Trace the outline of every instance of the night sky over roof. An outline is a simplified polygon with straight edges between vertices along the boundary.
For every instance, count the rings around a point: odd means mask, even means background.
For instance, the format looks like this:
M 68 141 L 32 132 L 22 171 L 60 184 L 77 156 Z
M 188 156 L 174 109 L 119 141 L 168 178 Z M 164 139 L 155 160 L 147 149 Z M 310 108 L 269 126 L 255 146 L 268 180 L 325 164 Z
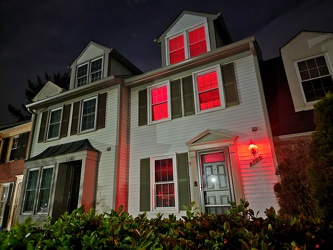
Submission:
M 277 1 L 265 0 L 250 1 L 244 0 L 95 0 L 1 0 L 0 5 L 0 125 L 15 122 L 15 118 L 6 110 L 9 103 L 18 108 L 27 101 L 24 94 L 29 79 L 35 81 L 37 75 L 44 76 L 44 72 L 51 74 L 59 71 L 66 72 L 68 66 L 91 40 L 108 47 L 114 48 L 145 73 L 161 66 L 160 47 L 154 41 L 178 16 L 183 10 L 187 10 L 214 14 L 218 13 L 222 14 L 233 40 L 237 41 L 251 36 L 255 37 L 261 49 L 265 60 L 279 56 L 279 49 L 292 38 L 302 30 L 333 32 L 333 0 L 281 0 Z

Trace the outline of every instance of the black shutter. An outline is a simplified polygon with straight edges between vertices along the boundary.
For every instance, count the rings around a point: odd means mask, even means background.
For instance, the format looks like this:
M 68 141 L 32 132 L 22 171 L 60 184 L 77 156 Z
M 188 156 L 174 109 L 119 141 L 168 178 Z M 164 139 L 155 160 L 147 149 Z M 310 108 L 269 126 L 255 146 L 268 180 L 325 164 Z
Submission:
M 1 153 L 0 163 L 5 163 L 6 161 L 7 153 L 9 146 L 9 137 L 5 137 L 7 138 L 3 138 L 2 152 Z
M 223 65 L 222 68 L 222 75 L 224 90 L 225 91 L 226 105 L 227 107 L 239 104 L 239 100 L 237 86 L 234 69 L 234 64 L 232 63 L 228 63 L 230 64 Z
M 71 105 L 70 103 L 69 105 L 65 105 L 63 109 L 63 113 L 62 117 L 60 133 L 60 138 L 66 137 L 68 132 L 69 120 Z
M 172 119 L 181 117 L 182 116 L 181 101 L 181 94 L 180 81 L 179 79 L 170 82 L 170 88 L 171 94 L 170 92 L 171 100 L 171 107 Z
M 20 134 L 18 142 L 18 145 L 16 153 L 17 153 L 17 157 L 14 158 L 16 159 L 25 159 L 26 155 L 26 151 L 28 143 L 29 136 L 29 132 L 25 132 L 27 133 Z
M 98 95 L 98 99 L 97 116 L 97 120 L 96 129 L 100 129 L 105 127 L 106 108 L 106 101 L 107 93 L 103 93 Z
M 140 211 L 150 211 L 150 164 L 150 158 L 140 159 Z
M 179 204 L 179 209 L 182 210 L 186 210 L 185 206 L 188 208 L 190 205 L 190 195 L 189 178 L 188 159 L 188 155 L 187 153 L 183 153 L 181 154 L 177 154 L 177 172 L 178 176 Z
M 72 121 L 71 126 L 71 130 L 70 134 L 73 135 L 77 134 L 78 130 L 79 113 L 80 106 L 80 102 L 75 102 L 73 108 Z
M 192 115 L 195 113 L 194 106 L 194 96 L 193 89 L 192 76 L 189 76 L 182 79 L 183 94 L 184 108 L 184 114 L 185 116 Z
M 147 89 L 146 89 L 139 91 L 138 111 L 138 126 L 147 125 L 148 118 L 147 117 Z
M 44 111 L 42 114 L 41 122 L 40 127 L 39 133 L 38 142 L 43 142 L 45 139 L 46 126 L 47 126 L 48 111 Z

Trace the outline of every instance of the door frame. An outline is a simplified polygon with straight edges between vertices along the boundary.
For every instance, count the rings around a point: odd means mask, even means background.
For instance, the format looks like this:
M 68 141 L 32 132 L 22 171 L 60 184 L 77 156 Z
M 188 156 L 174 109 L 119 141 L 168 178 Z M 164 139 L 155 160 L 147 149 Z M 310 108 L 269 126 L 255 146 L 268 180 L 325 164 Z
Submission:
M 235 194 L 234 185 L 233 174 L 231 164 L 229 149 L 226 145 L 222 147 L 215 148 L 211 148 L 200 150 L 199 149 L 196 153 L 197 169 L 198 177 L 199 189 L 199 193 L 200 207 L 201 211 L 206 212 L 204 189 L 203 171 L 203 167 L 202 156 L 208 154 L 222 152 L 224 152 L 225 158 L 225 167 L 229 184 L 230 199 L 231 201 L 235 201 Z

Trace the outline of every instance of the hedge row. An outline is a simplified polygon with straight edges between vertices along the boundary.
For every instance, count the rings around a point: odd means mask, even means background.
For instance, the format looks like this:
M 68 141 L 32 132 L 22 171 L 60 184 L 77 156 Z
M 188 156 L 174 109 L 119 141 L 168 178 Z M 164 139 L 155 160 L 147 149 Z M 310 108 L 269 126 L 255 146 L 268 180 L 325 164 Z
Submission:
M 313 217 L 300 216 L 278 215 L 273 208 L 266 210 L 266 218 L 256 217 L 250 208 L 248 202 L 242 201 L 238 205 L 234 204 L 228 214 L 213 214 L 197 213 L 192 209 L 187 210 L 187 215 L 178 220 L 173 214 L 166 217 L 161 214 L 152 219 L 148 219 L 145 213 L 134 218 L 120 207 L 118 211 L 110 211 L 112 213 L 96 214 L 94 210 L 84 214 L 83 209 L 79 209 L 70 214 L 64 214 L 54 222 L 50 219 L 41 227 L 31 224 L 31 220 L 16 225 L 8 232 L 4 230 L 0 231 L 0 249 L 139 249 L 276 249 L 329 249 L 333 244 L 333 222 L 329 223 Z

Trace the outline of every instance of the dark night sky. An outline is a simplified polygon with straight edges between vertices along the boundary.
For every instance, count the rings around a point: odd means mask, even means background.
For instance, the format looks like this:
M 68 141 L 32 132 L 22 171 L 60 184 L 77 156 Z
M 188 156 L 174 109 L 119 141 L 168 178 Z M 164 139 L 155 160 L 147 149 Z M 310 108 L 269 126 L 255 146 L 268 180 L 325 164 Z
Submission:
M 261 49 L 265 60 L 279 56 L 279 48 L 287 42 L 302 30 L 333 32 L 333 0 L 327 0 L 190 0 L 0 0 L 0 124 L 6 124 L 16 121 L 7 110 L 8 103 L 18 107 L 26 103 L 24 92 L 27 86 L 28 79 L 35 81 L 37 75 L 44 76 L 44 72 L 51 74 L 59 71 L 63 72 L 67 71 L 67 67 L 87 44 L 91 40 L 106 46 L 115 48 L 139 68 L 145 72 L 161 67 L 159 46 L 153 42 L 183 10 L 187 10 L 210 13 L 222 13 L 234 42 L 254 35 Z

